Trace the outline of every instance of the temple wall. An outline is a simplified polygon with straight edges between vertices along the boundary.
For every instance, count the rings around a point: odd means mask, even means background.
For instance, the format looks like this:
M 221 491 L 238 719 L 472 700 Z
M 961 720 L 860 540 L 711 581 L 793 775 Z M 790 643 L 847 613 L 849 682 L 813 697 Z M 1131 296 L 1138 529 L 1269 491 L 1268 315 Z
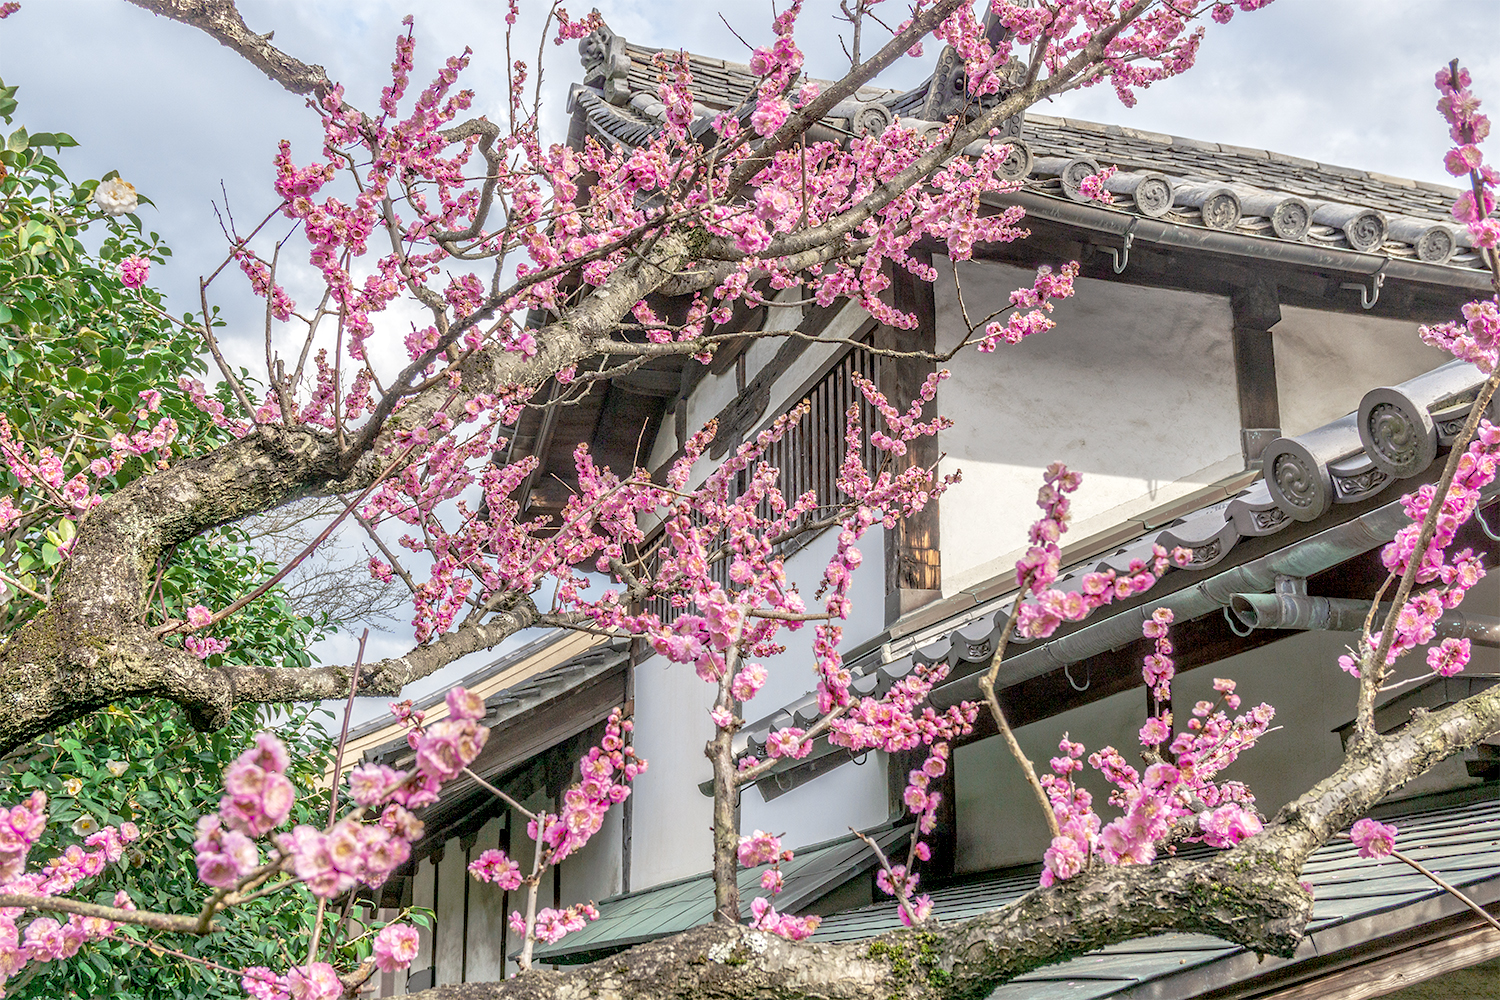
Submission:
M 1400 383 L 1453 360 L 1447 352 L 1423 344 L 1417 335 L 1417 323 L 1360 315 L 1328 313 L 1283 305 L 1281 321 L 1271 330 L 1276 358 L 1278 396 L 1284 437 L 1302 434 L 1353 412 L 1368 389 Z
M 958 422 L 941 436 L 942 472 L 962 471 L 963 481 L 941 499 L 941 534 L 944 593 L 953 593 L 1008 570 L 1025 544 L 1043 468 L 1057 460 L 1084 474 L 1084 483 L 1073 499 L 1072 538 L 1081 538 L 1242 469 L 1237 395 L 1230 335 L 1232 320 L 1228 298 L 1078 278 L 1075 297 L 1055 303 L 1056 328 L 985 355 L 970 347 L 949 366 L 954 375 L 939 388 L 938 409 Z M 1034 272 L 999 264 L 970 262 L 958 268 L 968 314 L 977 320 L 1006 305 L 1011 290 L 1032 285 Z M 935 288 L 939 350 L 950 349 L 966 332 L 952 282 L 939 282 Z

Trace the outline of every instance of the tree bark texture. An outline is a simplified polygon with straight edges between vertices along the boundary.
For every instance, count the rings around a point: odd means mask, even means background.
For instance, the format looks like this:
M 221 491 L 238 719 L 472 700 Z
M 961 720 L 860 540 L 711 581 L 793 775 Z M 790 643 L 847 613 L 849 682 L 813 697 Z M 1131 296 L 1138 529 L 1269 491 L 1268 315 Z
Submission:
M 1018 975 L 1120 942 L 1169 931 L 1208 934 L 1266 954 L 1290 957 L 1302 938 L 1314 900 L 1299 884 L 1300 871 L 1310 855 L 1395 789 L 1476 740 L 1500 730 L 1500 688 L 1495 688 L 1437 712 L 1421 712 L 1403 731 L 1354 746 L 1334 774 L 1282 809 L 1259 836 L 1200 862 L 1172 859 L 1145 866 L 1097 866 L 1051 888 L 1038 888 L 1007 907 L 960 922 L 893 931 L 867 941 L 836 944 L 794 942 L 736 925 L 715 922 L 578 968 L 527 974 L 505 982 L 442 986 L 412 995 L 419 1000 L 640 1000 L 785 998 L 789 1000 L 861 1000 L 896 997 L 906 1000 L 977 1000 Z
M 457 391 L 442 383 L 408 398 L 356 454 L 340 450 L 331 435 L 316 429 L 260 425 L 247 437 L 138 480 L 108 497 L 80 521 L 78 537 L 50 604 L 0 647 L 0 754 L 119 698 L 157 696 L 172 699 L 189 709 L 197 726 L 220 726 L 236 703 L 305 701 L 347 696 L 352 668 L 210 667 L 179 647 L 168 645 L 141 622 L 157 560 L 174 545 L 216 527 L 314 495 L 352 494 L 373 484 L 398 454 L 397 440 L 402 429 L 425 426 L 439 410 L 506 386 L 537 385 L 554 372 L 604 351 L 622 315 L 686 262 L 686 237 L 672 233 L 656 241 L 652 251 L 619 268 L 563 320 L 537 332 L 538 353 L 530 359 L 494 346 L 476 352 L 457 367 L 462 377 Z M 525 594 L 503 596 L 498 610 L 405 655 L 364 667 L 359 681 L 360 694 L 387 695 L 470 652 L 489 648 L 536 621 L 537 612 Z

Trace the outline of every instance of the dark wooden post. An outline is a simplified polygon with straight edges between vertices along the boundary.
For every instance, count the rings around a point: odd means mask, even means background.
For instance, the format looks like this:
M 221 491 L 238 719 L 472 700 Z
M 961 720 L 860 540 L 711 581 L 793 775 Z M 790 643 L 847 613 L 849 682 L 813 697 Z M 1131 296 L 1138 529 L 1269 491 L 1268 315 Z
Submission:
M 1260 282 L 1235 289 L 1231 302 L 1233 313 L 1233 351 L 1241 421 L 1241 444 L 1246 468 L 1259 467 L 1262 452 L 1270 442 L 1281 435 L 1273 341 L 1270 329 L 1282 319 L 1275 284 Z
M 894 530 L 885 532 L 886 601 L 885 624 L 941 596 L 941 575 L 938 501 L 933 500 L 923 511 L 898 523 Z M 936 346 L 935 300 L 932 285 L 897 266 L 892 271 L 891 300 L 897 309 L 917 316 L 917 326 L 907 331 L 881 325 L 874 333 L 874 346 L 886 349 L 933 352 Z M 936 369 L 935 362 L 926 359 L 881 357 L 879 363 L 879 387 L 891 404 L 903 410 L 915 399 L 925 378 Z M 922 437 L 910 442 L 906 455 L 895 458 L 895 472 L 914 466 L 932 467 L 939 460 L 940 446 L 934 437 Z M 931 265 L 931 253 L 912 252 L 924 264 Z M 930 420 L 937 408 L 930 403 L 923 415 Z
M 950 755 L 946 772 L 941 776 L 931 780 L 928 790 L 943 796 L 935 814 L 936 826 L 932 833 L 924 836 L 917 829 L 912 833 L 927 844 L 931 852 L 930 861 L 915 863 L 925 882 L 953 874 L 955 870 L 957 842 L 955 759 Z M 888 761 L 888 790 L 891 815 L 911 820 L 911 815 L 903 799 L 911 771 L 921 768 L 929 753 L 928 747 L 922 746 L 912 750 L 890 754 Z M 905 863 L 905 852 L 899 852 L 889 858 L 893 864 Z

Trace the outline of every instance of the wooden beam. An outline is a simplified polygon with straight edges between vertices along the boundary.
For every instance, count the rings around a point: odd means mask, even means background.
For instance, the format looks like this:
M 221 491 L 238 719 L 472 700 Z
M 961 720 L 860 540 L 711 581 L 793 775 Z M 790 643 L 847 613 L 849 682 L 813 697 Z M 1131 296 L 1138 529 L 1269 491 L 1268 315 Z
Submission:
M 1262 452 L 1281 432 L 1272 329 L 1282 319 L 1276 285 L 1262 280 L 1254 284 L 1237 288 L 1231 298 L 1233 313 L 1232 343 L 1241 422 L 1242 453 L 1247 468 L 1258 466 Z
M 1441 976 L 1448 976 L 1500 957 L 1500 934 L 1485 924 L 1447 938 L 1327 974 L 1275 992 L 1260 995 L 1261 1000 L 1323 1000 L 1334 996 L 1343 1000 L 1367 1000 L 1388 995 Z M 1479 998 L 1500 996 L 1494 971 L 1485 971 L 1463 982 L 1443 983 L 1437 992 L 1424 992 L 1423 997 Z
M 906 614 L 941 597 L 941 568 L 938 500 L 933 499 L 922 511 L 898 521 L 895 528 L 885 532 L 886 604 L 884 621 L 888 625 Z M 933 285 L 897 265 L 892 268 L 891 301 L 897 310 L 916 316 L 916 328 L 904 330 L 882 325 L 875 330 L 874 344 L 876 348 L 929 353 L 936 350 L 936 311 Z M 923 358 L 880 358 L 878 388 L 897 409 L 904 410 L 918 395 L 923 382 L 936 369 L 935 363 Z M 894 474 L 915 466 L 934 467 L 941 456 L 937 437 L 920 437 L 910 442 L 904 456 L 891 456 Z M 911 255 L 923 264 L 932 267 L 932 254 L 918 250 Z M 924 408 L 923 419 L 931 419 L 936 413 L 935 401 Z

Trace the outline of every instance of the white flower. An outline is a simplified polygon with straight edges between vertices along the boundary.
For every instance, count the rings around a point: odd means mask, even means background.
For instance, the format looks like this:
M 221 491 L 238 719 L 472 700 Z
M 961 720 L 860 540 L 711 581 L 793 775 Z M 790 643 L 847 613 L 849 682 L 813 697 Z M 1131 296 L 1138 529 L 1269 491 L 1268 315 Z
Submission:
M 84 814 L 74 821 L 71 827 L 73 833 L 78 836 L 83 837 L 93 833 L 100 829 L 100 825 L 94 817 L 88 814 Z
M 76 796 L 81 792 L 83 785 L 81 779 L 71 776 L 63 780 L 62 784 L 66 793 L 71 796 Z
M 106 761 L 105 767 L 111 775 L 117 778 L 123 776 L 129 766 L 127 762 L 114 760 Z
M 138 199 L 134 186 L 128 182 L 116 177 L 103 182 L 94 190 L 93 201 L 100 211 L 109 216 L 119 216 L 135 211 L 138 206 Z

